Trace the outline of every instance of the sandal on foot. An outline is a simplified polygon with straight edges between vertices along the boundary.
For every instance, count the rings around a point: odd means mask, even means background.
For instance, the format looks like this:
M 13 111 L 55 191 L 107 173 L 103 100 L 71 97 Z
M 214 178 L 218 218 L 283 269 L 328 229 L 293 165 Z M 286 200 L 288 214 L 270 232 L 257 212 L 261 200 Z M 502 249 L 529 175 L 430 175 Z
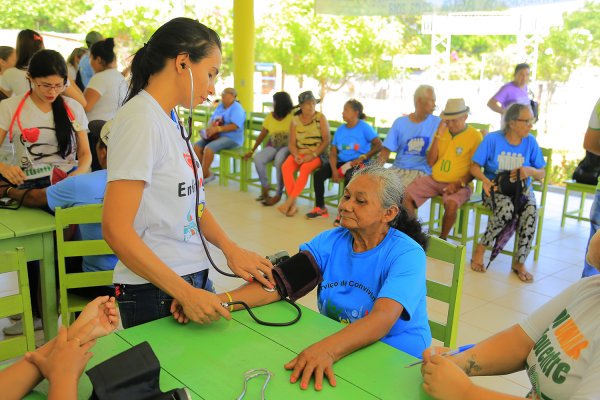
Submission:
M 471 260 L 471 269 L 476 272 L 480 272 L 482 273 L 486 272 L 485 266 L 481 263 L 475 262 L 472 258 Z
M 519 279 L 523 282 L 529 283 L 533 282 L 534 278 L 532 274 L 525 270 L 523 271 L 519 271 L 518 269 L 512 268 L 512 272 L 516 274 Z

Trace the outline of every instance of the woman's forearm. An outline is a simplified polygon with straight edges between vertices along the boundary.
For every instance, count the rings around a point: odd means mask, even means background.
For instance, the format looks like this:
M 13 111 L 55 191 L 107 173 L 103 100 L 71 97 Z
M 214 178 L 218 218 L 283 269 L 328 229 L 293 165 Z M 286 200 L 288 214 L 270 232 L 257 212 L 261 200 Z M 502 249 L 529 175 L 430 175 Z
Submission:
M 470 172 L 473 177 L 484 182 L 485 182 L 490 179 L 488 179 L 481 170 L 481 166 L 475 163 L 472 163 L 470 168 Z
M 2 387 L 2 398 L 8 400 L 19 400 L 26 396 L 30 391 L 42 381 L 43 377 L 38 368 L 33 364 L 23 358 L 18 361 L 4 370 L 0 371 L 0 387 Z M 35 351 L 44 356 L 48 356 L 52 350 L 54 343 L 53 339 Z
M 336 333 L 327 337 L 321 341 L 326 347 L 330 349 L 335 361 L 337 361 L 354 352 L 379 340 L 389 333 L 389 331 L 397 319 L 384 312 L 373 310 L 369 315 L 350 324 Z M 387 299 L 379 299 L 381 300 L 394 301 Z
M 231 296 L 231 300 L 236 301 L 241 301 L 252 307 L 256 307 L 272 303 L 280 300 L 281 298 L 276 290 L 271 292 L 264 290 L 262 284 L 255 282 L 251 282 L 227 293 Z M 224 292 L 218 295 L 222 302 L 230 302 L 229 298 Z M 234 305 L 234 310 L 239 310 L 244 308 L 240 305 Z
M 470 376 L 498 375 L 507 374 L 523 370 L 528 355 L 534 345 L 533 340 L 527 336 L 519 325 L 515 325 L 479 343 L 471 349 L 452 357 L 452 360 Z

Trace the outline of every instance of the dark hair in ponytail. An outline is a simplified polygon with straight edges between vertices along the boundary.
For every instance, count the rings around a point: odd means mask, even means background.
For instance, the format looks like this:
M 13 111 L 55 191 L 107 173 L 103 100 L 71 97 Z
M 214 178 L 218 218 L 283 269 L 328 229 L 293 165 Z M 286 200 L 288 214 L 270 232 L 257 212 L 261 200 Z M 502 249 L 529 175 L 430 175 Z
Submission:
M 113 38 L 107 38 L 107 39 L 99 41 L 93 44 L 90 50 L 90 54 L 95 58 L 100 58 L 105 65 L 109 65 L 115 61 L 116 57 L 114 50 L 115 43 Z
M 364 120 L 366 118 L 366 114 L 363 112 L 364 108 L 362 104 L 358 100 L 354 99 L 351 99 L 346 102 L 346 105 L 349 105 L 354 111 L 358 112 L 358 117 L 360 120 Z
M 380 198 L 382 207 L 386 209 L 396 205 L 399 211 L 395 219 L 390 222 L 390 227 L 394 228 L 404 233 L 415 241 L 425 250 L 427 249 L 428 239 L 428 235 L 423 232 L 420 222 L 413 216 L 409 214 L 403 204 L 404 192 L 405 189 L 398 174 L 391 169 L 387 169 L 382 166 L 372 164 L 356 171 L 350 182 L 360 175 L 372 177 L 378 181 L 380 185 L 378 193 Z
M 160 27 L 143 47 L 136 52 L 131 64 L 131 81 L 125 102 L 129 101 L 147 86 L 150 76 L 159 72 L 164 68 L 167 60 L 176 58 L 179 54 L 187 53 L 192 62 L 198 62 L 208 56 L 213 49 L 217 48 L 221 51 L 221 40 L 216 32 L 197 21 L 189 18 L 180 17 L 171 20 Z
M 40 50 L 44 48 L 43 37 L 38 33 L 30 29 L 26 29 L 19 32 L 16 43 L 16 54 L 17 58 L 15 67 L 19 69 L 27 69 L 33 55 Z
M 39 78 L 57 75 L 63 78 L 63 83 L 67 84 L 67 68 L 66 63 L 61 54 L 53 50 L 40 50 L 31 57 L 28 70 L 29 75 L 33 78 Z M 59 94 L 52 104 L 52 109 L 56 134 L 59 150 L 59 154 L 64 158 L 72 151 L 73 145 L 73 134 L 74 130 L 66 110 L 66 105 L 62 96 Z

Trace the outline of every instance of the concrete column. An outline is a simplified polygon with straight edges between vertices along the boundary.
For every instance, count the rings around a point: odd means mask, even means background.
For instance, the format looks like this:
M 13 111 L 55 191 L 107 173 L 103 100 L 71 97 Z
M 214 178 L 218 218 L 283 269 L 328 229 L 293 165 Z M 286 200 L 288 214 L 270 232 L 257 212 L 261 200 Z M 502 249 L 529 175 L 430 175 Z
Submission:
M 238 94 L 238 99 L 247 113 L 253 111 L 254 77 L 255 32 L 254 13 L 254 0 L 234 0 L 233 9 L 234 20 L 233 27 L 233 64 L 234 84 Z

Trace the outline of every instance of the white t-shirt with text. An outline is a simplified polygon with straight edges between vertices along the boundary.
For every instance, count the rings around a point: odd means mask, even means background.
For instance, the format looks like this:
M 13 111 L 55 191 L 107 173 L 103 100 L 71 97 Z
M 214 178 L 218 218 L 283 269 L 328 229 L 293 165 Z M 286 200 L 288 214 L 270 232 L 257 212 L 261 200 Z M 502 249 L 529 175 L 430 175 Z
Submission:
M 113 122 L 108 150 L 108 182 L 123 180 L 140 180 L 145 182 L 142 198 L 134 222 L 134 229 L 148 247 L 167 265 L 180 276 L 208 269 L 208 263 L 195 220 L 196 185 L 191 162 L 196 162 L 199 177 L 198 186 L 200 188 L 198 210 L 200 218 L 206 206 L 202 170 L 194 152 L 191 159 L 186 144 L 180 133 L 179 125 L 170 118 L 151 95 L 145 91 L 141 91 L 138 95 L 126 103 L 118 112 Z M 148 282 L 130 270 L 119 260 L 114 270 L 113 282 L 123 284 L 143 284 Z

